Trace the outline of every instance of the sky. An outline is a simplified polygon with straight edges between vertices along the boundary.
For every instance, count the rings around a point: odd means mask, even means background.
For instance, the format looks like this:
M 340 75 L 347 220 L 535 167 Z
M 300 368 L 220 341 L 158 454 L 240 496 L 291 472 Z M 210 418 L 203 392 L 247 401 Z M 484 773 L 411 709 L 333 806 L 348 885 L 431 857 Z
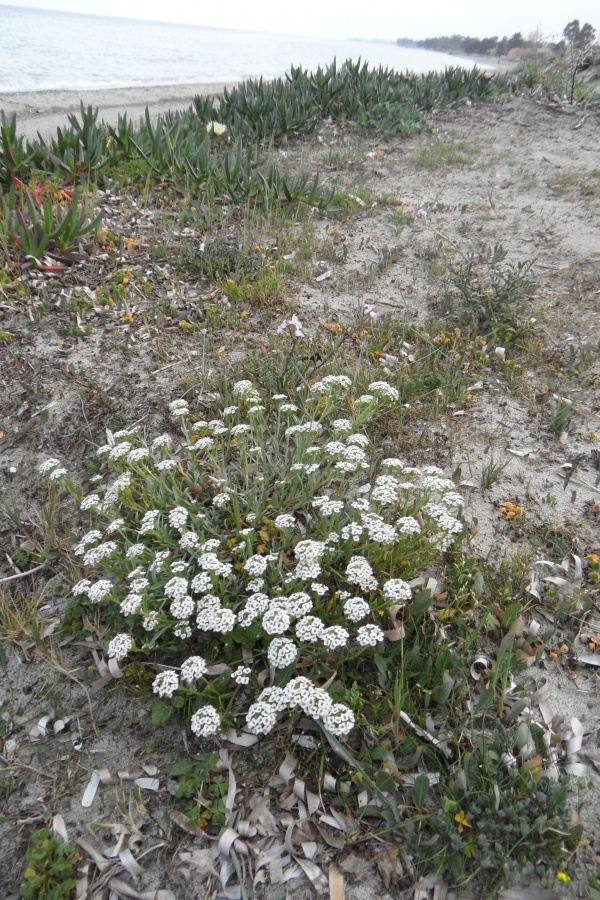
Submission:
M 489 3 L 484 0 L 421 0 L 417 3 L 400 0 L 381 0 L 369 3 L 364 0 L 302 0 L 298 3 L 290 3 L 283 0 L 228 0 L 219 4 L 211 0 L 113 0 L 26 0 L 9 0 L 8 5 L 174 22 L 224 28 L 321 37 L 380 39 L 395 40 L 400 37 L 421 38 L 451 34 L 460 34 L 478 37 L 511 35 L 519 31 L 526 37 L 538 28 L 544 37 L 559 39 L 565 25 L 577 17 L 581 24 L 588 21 L 600 32 L 600 3 L 596 0 L 507 0 Z

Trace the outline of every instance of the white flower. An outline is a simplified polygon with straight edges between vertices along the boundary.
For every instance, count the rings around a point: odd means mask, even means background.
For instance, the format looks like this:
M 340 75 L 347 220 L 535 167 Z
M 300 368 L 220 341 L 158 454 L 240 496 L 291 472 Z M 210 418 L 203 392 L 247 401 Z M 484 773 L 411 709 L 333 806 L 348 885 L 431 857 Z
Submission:
M 92 530 L 81 538 L 80 542 L 73 548 L 75 554 L 80 556 L 84 554 L 88 545 L 95 543 L 102 539 L 103 536 L 101 531 L 97 530 Z
M 190 726 L 193 733 L 200 737 L 207 737 L 217 733 L 221 725 L 220 717 L 214 706 L 207 704 L 195 712 L 190 721 Z
M 334 735 L 341 736 L 347 735 L 352 729 L 355 723 L 355 717 L 352 711 L 347 707 L 340 703 L 332 705 L 330 709 L 323 719 L 323 723 L 326 729 Z
M 326 585 L 318 582 L 313 582 L 311 585 L 311 590 L 319 596 L 323 596 L 328 593 L 328 589 Z
M 138 462 L 142 459 L 146 459 L 147 456 L 150 456 L 150 452 L 147 447 L 135 447 L 127 457 L 127 463 L 134 463 Z
M 296 523 L 295 517 L 290 514 L 281 514 L 275 518 L 274 523 L 277 528 L 281 530 L 288 528 L 293 528 Z
M 49 458 L 44 462 L 40 465 L 38 470 L 41 475 L 46 475 L 58 466 L 60 465 L 60 461 L 55 458 Z
M 374 397 L 372 394 L 364 394 L 354 400 L 355 404 L 368 404 L 374 401 Z
M 136 543 L 129 547 L 125 554 L 127 559 L 132 559 L 136 558 L 141 555 L 147 550 L 146 546 L 142 543 Z
M 198 535 L 195 532 L 191 531 L 183 534 L 179 541 L 179 545 L 181 549 L 193 549 L 198 547 L 199 541 Z
M 385 636 L 382 630 L 377 626 L 373 624 L 367 624 L 360 627 L 357 632 L 357 641 L 362 646 L 376 646 L 376 644 L 384 640 Z
M 145 573 L 143 567 L 139 566 L 129 572 L 126 576 L 128 580 L 142 578 Z
M 110 522 L 105 531 L 106 536 L 113 533 L 113 532 L 117 531 L 125 524 L 125 520 L 122 518 L 118 518 Z
M 266 633 L 271 635 L 284 633 L 290 627 L 290 617 L 286 610 L 281 606 L 277 605 L 273 605 L 263 616 L 262 621 L 262 626 Z
M 394 601 L 401 600 L 410 600 L 412 596 L 412 591 L 410 585 L 401 579 L 389 579 L 383 586 L 383 591 L 385 599 Z
M 322 431 L 322 427 L 321 423 L 308 421 L 308 422 L 291 426 L 286 429 L 284 433 L 286 437 L 301 433 L 317 434 Z
M 213 438 L 207 436 L 200 438 L 193 443 L 190 448 L 196 451 L 204 451 L 210 449 L 214 446 L 215 442 Z
M 211 553 L 221 547 L 221 540 L 213 538 L 205 541 L 198 548 L 201 553 Z
M 316 643 L 321 640 L 325 627 L 321 619 L 315 616 L 309 616 L 307 615 L 299 619 L 296 624 L 295 628 L 298 639 L 304 643 Z
M 299 618 L 308 614 L 311 610 L 313 606 L 313 599 L 305 592 L 296 592 L 286 597 L 280 598 L 282 604 L 292 617 Z
M 160 461 L 156 463 L 155 467 L 157 471 L 161 472 L 170 471 L 177 467 L 177 462 L 172 459 L 166 459 Z
M 330 375 L 324 377 L 322 380 L 315 383 L 311 386 L 311 391 L 320 394 L 324 394 L 334 388 L 349 389 L 353 383 L 348 376 L 342 375 Z
M 169 567 L 172 574 L 179 574 L 186 571 L 189 568 L 190 564 L 184 561 L 173 561 Z
M 221 608 L 215 612 L 213 621 L 212 630 L 218 633 L 224 634 L 232 631 L 235 626 L 237 618 L 235 614 L 232 610 L 225 608 Z
M 277 669 L 282 669 L 295 662 L 298 654 L 297 648 L 293 641 L 285 638 L 275 638 L 270 643 L 267 654 L 270 664 Z
M 167 558 L 168 558 L 171 552 L 167 550 L 165 551 L 158 551 L 155 556 L 153 561 L 149 568 L 149 573 L 157 573 L 161 571 Z
M 53 470 L 48 476 L 48 480 L 53 482 L 64 476 L 68 474 L 67 469 L 63 467 L 58 467 Z
M 370 591 L 378 589 L 378 583 L 373 574 L 372 568 L 366 559 L 361 556 L 353 556 L 348 563 L 346 570 L 346 575 L 347 579 L 350 584 L 358 584 L 361 589 L 365 591 Z
M 382 467 L 395 468 L 400 469 L 404 469 L 404 464 L 401 459 L 395 458 L 386 458 L 381 462 Z
M 83 579 L 73 586 L 72 591 L 73 595 L 79 596 L 83 594 L 87 594 L 91 586 L 91 581 L 87 579 Z
M 188 684 L 197 679 L 203 676 L 207 668 L 207 664 L 203 658 L 199 656 L 192 656 L 185 660 L 181 667 L 181 679 L 184 683 Z
M 117 550 L 117 544 L 113 541 L 109 541 L 88 551 L 83 558 L 83 564 L 87 566 L 97 565 L 96 564 L 110 555 Z
M 261 701 L 251 705 L 247 713 L 246 724 L 249 731 L 254 734 L 268 734 L 274 726 L 277 720 L 277 713 L 275 707 L 265 701 Z
M 207 123 L 206 128 L 207 132 L 211 133 L 216 136 L 221 136 L 227 132 L 227 126 L 224 124 L 217 121 L 211 121 Z
M 164 588 L 164 592 L 166 596 L 172 599 L 182 599 L 188 594 L 188 583 L 187 579 L 177 576 L 175 576 L 168 581 Z
M 257 698 L 257 701 L 267 703 L 273 707 L 278 713 L 286 709 L 287 703 L 284 689 L 276 686 L 270 686 L 265 688 L 264 688 Z
M 217 494 L 213 497 L 212 504 L 215 508 L 222 508 L 227 505 L 228 502 L 230 502 L 230 498 L 229 494 L 225 492 L 222 492 Z
M 133 647 L 133 640 L 128 634 L 118 634 L 110 641 L 107 650 L 108 656 L 117 660 L 125 658 Z
M 168 434 L 164 434 L 155 438 L 152 443 L 151 448 L 153 452 L 164 447 L 170 447 L 172 441 L 172 437 Z
M 344 612 L 349 621 L 356 622 L 363 620 L 370 612 L 369 604 L 363 599 L 359 597 L 354 597 L 345 601 L 344 606 Z
M 369 384 L 369 391 L 379 397 L 383 397 L 390 400 L 395 401 L 399 401 L 399 394 L 398 390 L 387 383 L 388 382 L 377 381 Z
M 198 560 L 200 567 L 206 571 L 212 571 L 217 575 L 227 577 L 233 570 L 233 566 L 229 563 L 222 562 L 218 557 L 216 553 L 208 552 L 201 555 Z
M 238 406 L 229 406 L 223 409 L 223 415 L 232 415 L 238 412 L 239 410 Z
M 131 592 L 123 599 L 120 605 L 120 610 L 123 615 L 132 615 L 136 613 L 143 601 L 142 596 L 134 592 Z
M 240 666 L 231 672 L 231 679 L 240 685 L 245 685 L 249 684 L 251 673 L 251 667 Z
M 284 699 L 287 706 L 293 709 L 299 706 L 303 707 L 315 689 L 311 681 L 304 676 L 298 676 L 290 680 L 284 689 Z
M 307 696 L 301 704 L 304 712 L 308 715 L 315 719 L 323 719 L 330 711 L 333 705 L 333 701 L 327 692 L 323 688 L 313 688 L 312 692 L 307 692 Z
M 142 624 L 144 629 L 148 631 L 152 631 L 156 629 L 159 623 L 159 613 L 156 611 L 151 611 L 143 620 Z
M 369 440 L 367 436 L 360 433 L 356 433 L 348 436 L 346 439 L 346 444 L 355 444 L 364 447 L 369 444 Z
M 349 638 L 349 632 L 341 626 L 337 625 L 334 625 L 324 629 L 321 635 L 321 641 L 331 650 L 337 649 L 346 645 Z
M 355 522 L 351 522 L 342 528 L 341 533 L 341 537 L 343 540 L 347 540 L 351 539 L 355 541 L 358 541 L 363 533 L 364 529 L 360 523 Z
M 137 577 L 132 580 L 130 585 L 130 589 L 135 592 L 139 593 L 144 590 L 148 587 L 150 582 L 147 578 L 143 577 Z M 131 572 L 127 577 L 130 579 L 132 578 Z
M 185 619 L 177 622 L 173 630 L 173 634 L 183 640 L 189 639 L 192 635 L 192 629 L 187 619 Z
M 154 693 L 158 694 L 159 697 L 172 697 L 179 685 L 179 679 L 177 673 L 173 671 L 161 671 L 156 677 L 153 682 L 152 688 Z
M 109 454 L 109 459 L 114 461 L 118 459 L 123 456 L 127 455 L 132 448 L 132 444 L 127 441 L 123 441 L 123 442 L 114 446 L 111 450 Z
M 94 603 L 99 603 L 112 592 L 113 586 L 109 580 L 100 580 L 90 587 L 88 593 L 89 600 Z
M 231 435 L 235 436 L 246 433 L 251 431 L 251 426 L 244 423 L 233 426 L 230 431 Z
M 332 429 L 336 431 L 351 431 L 352 427 L 351 421 L 347 419 L 337 419 L 332 422 Z
M 370 539 L 383 545 L 393 544 L 397 539 L 397 533 L 394 527 L 388 524 L 379 516 L 373 513 L 368 513 L 363 516 L 363 521 L 367 529 Z
M 183 399 L 179 399 L 169 403 L 169 410 L 173 418 L 177 418 L 182 417 L 188 414 L 189 410 L 187 401 Z
M 194 593 L 206 593 L 212 589 L 212 577 L 206 572 L 201 572 L 194 577 L 191 583 L 191 588 Z
M 399 518 L 396 522 L 396 527 L 399 532 L 403 534 L 417 534 L 421 532 L 421 527 L 415 518 L 409 516 Z
M 244 565 L 244 569 L 253 577 L 262 575 L 265 571 L 268 564 L 269 558 L 259 554 L 255 554 L 247 559 Z
M 181 532 L 187 520 L 188 516 L 188 511 L 185 507 L 180 506 L 173 508 L 169 514 L 169 524 Z
M 195 602 L 188 594 L 187 596 L 174 598 L 170 605 L 170 613 L 177 619 L 186 619 L 191 616 L 195 609 Z
M 99 509 L 101 504 L 100 498 L 97 494 L 93 493 L 84 498 L 81 502 L 80 507 L 81 511 L 86 511 L 90 509 Z

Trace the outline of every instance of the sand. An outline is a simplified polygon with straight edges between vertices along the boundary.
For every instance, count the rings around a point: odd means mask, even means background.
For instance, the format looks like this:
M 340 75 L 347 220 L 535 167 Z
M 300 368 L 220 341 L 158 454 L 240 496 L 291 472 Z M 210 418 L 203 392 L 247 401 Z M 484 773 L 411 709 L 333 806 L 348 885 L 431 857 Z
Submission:
M 81 103 L 99 108 L 99 118 L 111 124 L 116 124 L 119 115 L 126 111 L 133 121 L 137 121 L 148 107 L 153 118 L 170 110 L 187 108 L 195 95 L 205 96 L 219 94 L 227 87 L 232 88 L 234 84 L 215 83 L 166 86 L 146 86 L 78 91 L 48 90 L 0 93 L 0 109 L 7 115 L 17 114 L 19 133 L 31 140 L 39 134 L 45 138 L 55 135 L 57 127 L 65 127 L 68 114 L 78 112 Z

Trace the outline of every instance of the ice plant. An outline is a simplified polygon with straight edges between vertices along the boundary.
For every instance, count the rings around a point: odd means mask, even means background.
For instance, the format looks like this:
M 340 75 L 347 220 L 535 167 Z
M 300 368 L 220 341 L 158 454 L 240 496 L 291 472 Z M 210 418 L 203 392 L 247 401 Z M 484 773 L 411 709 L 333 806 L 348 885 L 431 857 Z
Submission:
M 263 396 L 251 381 L 238 381 L 214 418 L 196 418 L 192 401 L 175 400 L 168 406 L 175 435 L 163 434 L 149 441 L 135 429 L 119 431 L 99 451 L 103 475 L 79 504 L 94 523 L 74 547 L 86 574 L 71 589 L 79 608 L 88 604 L 107 626 L 106 655 L 119 663 L 134 655 L 138 663 L 152 664 L 152 690 L 159 704 L 189 709 L 191 732 L 205 739 L 232 725 L 262 736 L 275 729 L 282 718 L 301 711 L 341 738 L 355 726 L 350 687 L 339 677 L 325 680 L 319 660 L 326 659 L 329 670 L 341 672 L 345 663 L 380 651 L 388 640 L 390 609 L 412 604 L 416 591 L 410 579 L 451 544 L 463 527 L 456 515 L 463 498 L 436 467 L 415 468 L 392 456 L 376 467 L 376 445 L 363 430 L 372 416 L 397 404 L 399 391 L 385 381 L 371 381 L 368 400 L 357 404 L 349 376 L 332 374 L 274 397 Z M 50 479 L 62 469 L 59 459 L 44 462 L 40 471 Z M 282 327 L 297 337 L 302 324 L 294 317 Z M 221 679 L 218 692 L 211 687 L 214 677 Z M 175 459 L 172 448 L 184 446 Z

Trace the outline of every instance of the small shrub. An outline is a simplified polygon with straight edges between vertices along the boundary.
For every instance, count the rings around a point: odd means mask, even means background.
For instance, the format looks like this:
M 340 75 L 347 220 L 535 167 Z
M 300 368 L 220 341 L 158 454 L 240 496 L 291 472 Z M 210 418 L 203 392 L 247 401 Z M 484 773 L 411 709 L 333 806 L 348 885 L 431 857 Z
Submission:
M 463 499 L 435 466 L 416 469 L 395 458 L 382 459 L 363 430 L 388 414 L 400 395 L 387 382 L 371 382 L 366 395 L 355 396 L 349 376 L 334 375 L 269 396 L 260 394 L 250 381 L 237 382 L 223 397 L 223 408 L 207 420 L 194 416 L 185 400 L 174 401 L 169 408 L 182 433 L 177 437 L 164 433 L 148 444 L 136 428 L 118 432 L 98 451 L 104 472 L 80 507 L 91 514 L 94 527 L 74 547 L 89 575 L 73 587 L 74 603 L 81 609 L 94 607 L 106 632 L 107 655 L 113 664 L 129 659 L 152 680 L 154 723 L 163 725 L 177 708 L 190 718 L 192 730 L 201 738 L 241 725 L 258 735 L 270 732 L 282 717 L 300 709 L 336 735 L 348 735 L 365 705 L 359 686 L 372 670 L 373 654 L 384 648 L 397 622 L 393 616 L 405 606 L 407 621 L 425 615 L 432 599 L 413 580 L 446 551 L 464 527 L 454 514 Z M 62 483 L 79 497 L 59 460 L 50 460 L 41 467 L 52 483 Z

